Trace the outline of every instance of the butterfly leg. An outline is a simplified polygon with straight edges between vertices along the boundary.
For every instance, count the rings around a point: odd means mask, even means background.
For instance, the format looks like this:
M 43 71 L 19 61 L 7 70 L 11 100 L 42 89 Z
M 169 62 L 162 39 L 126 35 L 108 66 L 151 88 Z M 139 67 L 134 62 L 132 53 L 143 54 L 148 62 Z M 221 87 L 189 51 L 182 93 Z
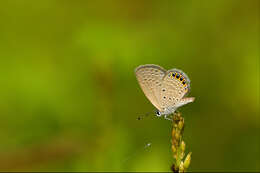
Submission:
M 172 121 L 174 114 L 174 112 L 173 114 L 169 114 L 168 116 Z
M 165 114 L 164 117 L 166 120 L 173 121 L 172 118 L 168 118 L 167 114 L 166 116 Z

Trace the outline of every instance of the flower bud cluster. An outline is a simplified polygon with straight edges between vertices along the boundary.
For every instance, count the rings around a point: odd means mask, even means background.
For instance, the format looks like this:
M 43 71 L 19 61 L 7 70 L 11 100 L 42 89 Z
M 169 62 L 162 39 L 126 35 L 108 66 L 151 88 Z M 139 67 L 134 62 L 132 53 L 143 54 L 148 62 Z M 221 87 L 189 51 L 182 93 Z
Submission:
M 184 159 L 185 154 L 185 150 L 186 146 L 185 142 L 183 140 L 184 121 L 184 118 L 182 117 L 180 113 L 175 113 L 173 117 L 173 121 L 172 138 L 172 147 L 173 157 L 175 161 L 172 167 L 174 173 L 175 172 L 182 172 L 186 171 L 190 164 L 191 158 L 191 153 L 189 153 Z

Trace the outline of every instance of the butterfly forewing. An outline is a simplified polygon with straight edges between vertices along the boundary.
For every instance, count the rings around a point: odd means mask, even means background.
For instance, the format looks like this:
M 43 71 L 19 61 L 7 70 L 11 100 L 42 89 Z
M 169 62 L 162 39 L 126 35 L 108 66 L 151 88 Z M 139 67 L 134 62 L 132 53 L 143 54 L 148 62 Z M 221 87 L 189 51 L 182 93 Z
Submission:
M 166 69 L 165 71 L 162 67 L 155 65 L 145 65 L 137 67 L 135 71 L 137 79 L 143 91 L 146 96 L 150 101 L 157 109 L 161 111 L 162 109 L 160 98 L 160 93 L 162 86 L 162 81 L 166 73 Z

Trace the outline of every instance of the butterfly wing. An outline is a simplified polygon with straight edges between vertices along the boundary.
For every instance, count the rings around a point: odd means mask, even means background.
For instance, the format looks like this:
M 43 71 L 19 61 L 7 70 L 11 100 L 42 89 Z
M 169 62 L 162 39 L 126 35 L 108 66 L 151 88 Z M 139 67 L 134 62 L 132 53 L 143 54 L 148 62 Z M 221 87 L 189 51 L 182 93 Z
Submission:
M 174 111 L 179 107 L 190 102 L 194 101 L 194 98 L 182 98 L 189 92 L 190 88 L 190 81 L 188 77 L 185 73 L 180 70 L 176 69 L 172 69 L 172 70 L 167 71 L 165 77 L 163 78 L 161 92 L 160 91 L 159 103 L 162 107 L 163 109 L 167 108 L 166 109 Z
M 142 90 L 150 102 L 160 111 L 162 110 L 160 102 L 160 93 L 159 91 L 161 90 L 162 84 L 163 79 L 166 73 L 166 70 L 159 66 L 158 65 L 148 64 L 149 65 L 144 65 L 137 67 L 135 71 L 137 79 Z

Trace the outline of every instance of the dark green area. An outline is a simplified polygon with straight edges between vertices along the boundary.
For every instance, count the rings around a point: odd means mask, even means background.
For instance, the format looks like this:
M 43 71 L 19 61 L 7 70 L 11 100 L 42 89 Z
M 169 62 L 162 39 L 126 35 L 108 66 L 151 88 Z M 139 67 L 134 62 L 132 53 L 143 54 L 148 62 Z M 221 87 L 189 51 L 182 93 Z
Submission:
M 259 0 L 174 1 L 103 0 L 93 1 L 78 0 L 74 1 L 62 0 L 22 1 L 0 1 L 0 171 L 169 171 L 173 160 L 171 149 L 171 122 L 153 117 L 138 121 L 137 116 L 154 110 L 152 104 L 146 99 L 137 82 L 134 73 L 134 68 L 142 64 L 157 64 L 167 69 L 178 68 L 186 72 L 191 80 L 191 96 L 197 97 L 195 102 L 180 108 L 185 120 L 184 140 L 188 151 L 193 151 L 190 171 L 260 171 L 259 112 Z M 146 143 L 151 143 L 151 147 L 146 147 Z

